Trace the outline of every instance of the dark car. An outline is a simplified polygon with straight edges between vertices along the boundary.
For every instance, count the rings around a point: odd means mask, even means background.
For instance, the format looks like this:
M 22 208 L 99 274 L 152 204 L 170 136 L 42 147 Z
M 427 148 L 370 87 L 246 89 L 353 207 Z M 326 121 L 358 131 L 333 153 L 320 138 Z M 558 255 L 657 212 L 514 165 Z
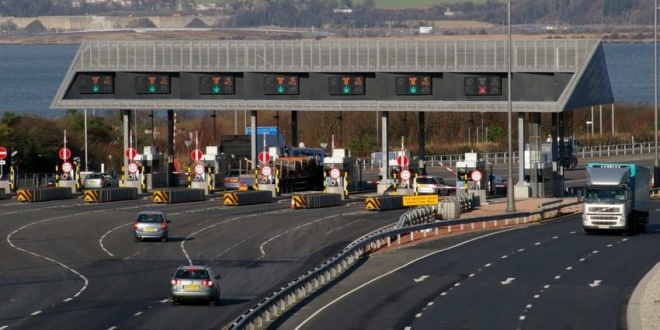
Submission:
M 488 190 L 490 194 L 499 195 L 506 194 L 507 192 L 508 183 L 500 175 L 496 174 L 492 174 L 491 173 L 490 178 L 488 185 Z
M 138 242 L 145 239 L 158 239 L 165 243 L 168 240 L 169 236 L 169 225 L 171 221 L 167 218 L 163 212 L 157 211 L 142 211 L 135 217 L 133 228 L 135 241 Z
M 58 182 L 58 180 L 54 178 L 50 178 L 50 180 L 49 178 L 46 184 L 46 187 L 56 187 Z
M 178 302 L 187 301 L 202 301 L 207 302 L 211 305 L 219 305 L 221 289 L 218 282 L 223 276 L 216 275 L 209 265 L 183 265 L 178 267 L 175 273 L 171 276 L 170 283 L 170 289 L 168 301 L 173 305 Z

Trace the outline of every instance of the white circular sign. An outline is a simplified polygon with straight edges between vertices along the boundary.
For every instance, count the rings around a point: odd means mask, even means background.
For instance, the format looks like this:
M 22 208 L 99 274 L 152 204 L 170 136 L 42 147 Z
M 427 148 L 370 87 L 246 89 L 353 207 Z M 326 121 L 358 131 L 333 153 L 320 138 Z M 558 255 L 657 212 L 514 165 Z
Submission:
M 129 163 L 128 166 L 128 171 L 133 174 L 138 172 L 139 168 L 137 163 Z
M 332 168 L 330 171 L 330 176 L 334 179 L 338 179 L 341 175 L 341 171 L 337 168 Z
M 71 163 L 69 162 L 64 162 L 62 165 L 62 170 L 64 173 L 68 173 L 72 171 L 73 169 L 73 167 Z
M 400 178 L 405 181 L 409 180 L 411 177 L 411 172 L 408 170 L 402 170 L 400 174 Z
M 471 180 L 475 182 L 481 181 L 483 177 L 482 172 L 478 170 L 473 170 L 470 175 Z
M 200 175 L 204 174 L 205 170 L 205 166 L 203 164 L 199 163 L 195 165 L 194 170 L 196 174 Z
M 262 166 L 261 172 L 263 176 L 267 177 L 271 176 L 272 172 L 272 168 L 268 166 L 264 166 L 263 168 Z

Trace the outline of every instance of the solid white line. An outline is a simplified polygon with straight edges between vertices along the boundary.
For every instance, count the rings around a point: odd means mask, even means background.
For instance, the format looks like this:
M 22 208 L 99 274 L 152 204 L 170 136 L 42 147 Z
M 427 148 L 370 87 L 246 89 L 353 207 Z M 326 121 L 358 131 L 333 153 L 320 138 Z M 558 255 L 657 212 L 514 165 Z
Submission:
M 30 315 L 34 316 L 42 313 L 42 311 L 36 311 L 30 314 Z
M 100 239 L 99 240 L 99 244 L 102 250 L 107 253 L 110 257 L 114 257 L 114 254 L 113 254 L 108 250 L 104 247 L 103 241 L 105 238 L 107 236 L 112 233 L 112 232 L 124 227 L 128 226 L 132 224 L 132 222 L 130 222 L 123 225 L 121 225 L 111 229 L 102 235 Z
M 299 330 L 307 323 L 327 308 L 351 294 L 382 278 L 392 274 L 417 262 L 438 253 L 445 252 L 461 246 L 487 237 L 492 236 L 514 230 L 517 230 L 526 227 L 521 227 L 519 228 L 512 228 L 490 233 L 479 237 L 476 237 L 452 246 L 432 252 L 426 255 L 422 256 L 407 263 L 386 273 L 376 277 L 351 290 L 344 294 L 318 309 L 311 315 L 300 323 L 294 330 Z M 447 294 L 444 291 L 441 295 Z
M 1 327 L 0 326 L 0 330 L 3 330 L 8 328 L 10 327 L 6 325 Z

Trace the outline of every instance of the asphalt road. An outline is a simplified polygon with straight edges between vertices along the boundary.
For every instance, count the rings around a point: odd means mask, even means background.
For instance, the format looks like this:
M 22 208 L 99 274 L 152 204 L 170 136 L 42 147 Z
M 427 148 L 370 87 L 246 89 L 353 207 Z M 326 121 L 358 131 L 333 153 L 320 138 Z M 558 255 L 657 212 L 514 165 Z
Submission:
M 0 296 L 4 297 L 0 309 L 0 329 L 217 329 L 222 328 L 273 291 L 334 255 L 359 236 L 395 222 L 402 212 L 370 213 L 363 210 L 363 205 L 324 209 L 290 210 L 288 203 L 232 207 L 223 206 L 220 201 L 174 204 L 155 204 L 148 200 L 90 204 L 77 199 L 24 204 L 13 200 L 0 201 L 0 235 L 5 238 L 0 246 Z M 221 306 L 213 307 L 202 304 L 169 306 L 166 302 L 170 275 L 179 264 L 208 264 L 223 276 Z M 132 220 L 138 210 L 158 209 L 166 212 L 172 221 L 169 242 L 133 242 Z
M 340 283 L 319 293 L 313 301 L 307 301 L 296 308 L 295 315 L 284 315 L 271 329 L 347 329 L 418 329 L 422 330 L 449 329 L 527 329 L 540 330 L 571 329 L 626 329 L 626 306 L 633 289 L 642 277 L 659 261 L 657 244 L 660 231 L 659 202 L 654 202 L 647 234 L 629 237 L 616 235 L 599 235 L 587 236 L 582 233 L 580 216 L 576 215 L 552 222 L 510 230 L 477 233 L 440 239 L 393 252 L 374 255 Z

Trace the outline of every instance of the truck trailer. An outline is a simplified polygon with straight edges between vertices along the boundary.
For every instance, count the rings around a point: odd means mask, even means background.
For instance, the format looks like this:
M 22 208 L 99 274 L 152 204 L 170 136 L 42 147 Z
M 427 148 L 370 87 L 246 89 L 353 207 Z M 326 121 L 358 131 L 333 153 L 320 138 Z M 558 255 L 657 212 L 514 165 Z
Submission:
M 584 192 L 583 229 L 587 235 L 597 231 L 619 231 L 625 234 L 645 233 L 648 221 L 650 201 L 650 172 L 648 168 L 632 164 L 588 163 L 587 168 L 587 179 Z

